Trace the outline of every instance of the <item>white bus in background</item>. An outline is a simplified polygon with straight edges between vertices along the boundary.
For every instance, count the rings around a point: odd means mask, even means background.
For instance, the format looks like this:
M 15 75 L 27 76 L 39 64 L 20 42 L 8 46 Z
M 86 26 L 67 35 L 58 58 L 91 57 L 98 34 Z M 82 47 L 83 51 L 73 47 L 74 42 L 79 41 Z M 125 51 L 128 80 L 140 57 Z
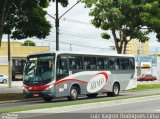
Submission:
M 127 55 L 117 55 L 103 54 L 85 53 L 63 52 L 56 52 L 52 53 L 47 53 L 30 55 L 27 57 L 27 61 L 24 70 L 23 81 L 24 85 L 23 90 L 25 97 L 42 97 L 46 101 L 50 101 L 54 98 L 61 97 L 67 97 L 71 100 L 76 100 L 79 95 L 86 95 L 91 98 L 95 97 L 100 93 L 107 93 L 108 96 L 118 96 L 120 91 L 135 88 L 137 85 L 137 81 L 135 73 L 135 60 L 133 56 Z

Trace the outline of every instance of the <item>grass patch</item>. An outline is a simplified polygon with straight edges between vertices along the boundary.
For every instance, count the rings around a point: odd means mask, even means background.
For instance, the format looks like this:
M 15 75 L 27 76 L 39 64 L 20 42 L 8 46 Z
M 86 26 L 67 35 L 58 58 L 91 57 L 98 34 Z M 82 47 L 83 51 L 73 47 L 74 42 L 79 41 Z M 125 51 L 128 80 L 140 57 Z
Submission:
M 160 84 L 144 84 L 143 85 L 139 85 L 134 89 L 131 90 L 140 90 L 153 89 L 160 88 Z
M 104 98 L 106 99 L 92 100 L 86 100 L 85 102 L 83 101 L 70 101 L 69 103 L 57 104 L 52 103 L 49 105 L 35 106 L 26 107 L 22 107 L 15 109 L 4 110 L 0 110 L 0 114 L 2 113 L 6 113 L 17 112 L 30 110 L 39 109 L 52 108 L 57 107 L 70 106 L 80 104 L 86 104 L 99 102 L 114 101 L 118 100 L 127 99 L 142 97 L 157 95 L 160 95 L 158 94 L 151 94 L 149 95 L 134 96 L 133 96 L 122 98 L 123 97 L 119 98 L 118 97 L 116 98 L 110 98 L 108 99 Z
M 4 101 L 17 100 L 23 100 L 24 98 L 23 94 L 17 93 L 10 93 L 8 94 L 0 94 L 0 101 Z

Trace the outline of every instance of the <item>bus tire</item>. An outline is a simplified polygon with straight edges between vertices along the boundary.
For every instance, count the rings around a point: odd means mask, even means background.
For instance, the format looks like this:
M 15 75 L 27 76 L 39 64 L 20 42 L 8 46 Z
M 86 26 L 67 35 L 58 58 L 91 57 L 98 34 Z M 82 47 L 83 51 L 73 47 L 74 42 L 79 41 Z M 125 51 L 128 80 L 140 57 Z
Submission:
M 98 94 L 99 93 L 95 93 L 93 94 L 87 94 L 87 97 L 90 98 L 96 98 Z
M 118 96 L 120 91 L 120 85 L 118 83 L 114 83 L 112 90 L 112 92 L 107 92 L 107 94 L 109 97 Z
M 70 92 L 70 96 L 68 96 L 68 100 L 75 101 L 73 100 L 77 100 L 79 92 L 78 88 L 76 86 L 72 86 Z
M 54 98 L 50 97 L 43 97 L 43 99 L 45 102 L 49 102 Z
M 5 78 L 3 81 L 4 84 L 7 84 L 7 80 Z

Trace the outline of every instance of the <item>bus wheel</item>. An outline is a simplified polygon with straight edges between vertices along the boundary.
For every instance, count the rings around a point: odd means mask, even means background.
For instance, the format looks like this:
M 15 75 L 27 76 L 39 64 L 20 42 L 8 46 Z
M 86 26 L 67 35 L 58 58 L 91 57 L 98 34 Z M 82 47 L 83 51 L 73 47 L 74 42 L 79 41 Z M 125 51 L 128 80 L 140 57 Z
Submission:
M 120 87 L 118 83 L 114 83 L 112 90 L 112 92 L 107 92 L 107 95 L 110 96 L 118 96 L 120 91 Z
M 98 94 L 99 93 L 95 93 L 93 94 L 87 94 L 87 97 L 90 98 L 96 98 Z
M 79 92 L 77 87 L 76 86 L 72 86 L 70 92 L 70 96 L 68 96 L 68 99 L 72 101 L 77 100 Z
M 43 97 L 43 99 L 45 102 L 49 102 L 54 98 L 50 97 Z
M 3 81 L 4 84 L 7 84 L 7 80 L 5 78 Z

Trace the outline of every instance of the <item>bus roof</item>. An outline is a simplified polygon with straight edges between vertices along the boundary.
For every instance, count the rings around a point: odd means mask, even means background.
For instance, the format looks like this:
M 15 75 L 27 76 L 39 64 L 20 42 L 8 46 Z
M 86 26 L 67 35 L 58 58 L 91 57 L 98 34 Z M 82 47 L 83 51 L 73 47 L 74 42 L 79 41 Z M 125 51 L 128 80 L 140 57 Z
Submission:
M 108 53 L 95 53 L 85 52 L 81 52 L 67 51 L 57 51 L 53 52 L 49 52 L 43 53 L 39 53 L 28 55 L 30 56 L 35 55 L 48 54 L 53 54 L 54 53 L 58 55 L 61 54 L 74 54 L 77 55 L 75 54 L 82 55 L 90 55 L 103 56 L 115 56 L 128 57 L 134 57 L 134 55 L 122 54 Z

